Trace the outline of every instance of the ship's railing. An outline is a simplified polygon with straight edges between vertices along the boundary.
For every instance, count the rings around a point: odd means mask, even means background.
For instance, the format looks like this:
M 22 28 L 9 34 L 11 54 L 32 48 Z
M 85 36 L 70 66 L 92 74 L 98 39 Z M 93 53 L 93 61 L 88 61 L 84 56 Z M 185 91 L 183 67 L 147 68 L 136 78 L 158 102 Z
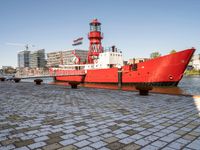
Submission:
M 74 75 L 85 75 L 85 73 L 86 75 L 85 70 L 53 70 L 49 72 L 50 74 L 50 76 L 62 76 L 69 75 L 67 76 L 71 75 L 69 76 Z
M 48 72 L 34 73 L 20 74 L 16 74 L 15 77 L 24 78 L 34 78 L 45 77 L 49 77 L 62 76 L 77 75 L 83 75 L 87 74 L 85 72 L 85 70 L 49 70 Z

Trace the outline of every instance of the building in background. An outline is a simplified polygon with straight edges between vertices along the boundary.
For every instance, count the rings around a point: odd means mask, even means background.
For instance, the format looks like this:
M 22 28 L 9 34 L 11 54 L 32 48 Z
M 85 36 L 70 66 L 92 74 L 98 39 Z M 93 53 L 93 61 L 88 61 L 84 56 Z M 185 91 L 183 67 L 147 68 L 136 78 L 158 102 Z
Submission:
M 18 67 L 21 68 L 29 67 L 30 65 L 29 61 L 30 63 L 30 51 L 25 50 L 18 53 Z
M 200 54 L 196 54 L 198 55 L 194 55 L 192 59 L 192 65 L 195 70 L 200 70 Z
M 43 49 L 35 51 L 34 51 L 30 53 L 30 66 L 28 67 L 33 68 L 42 68 L 46 66 L 45 54 L 45 50 Z
M 86 50 L 69 50 L 67 51 L 63 51 L 62 53 L 63 61 L 63 65 L 74 64 L 81 64 L 86 63 L 87 59 L 88 51 Z
M 54 67 L 60 65 L 78 64 L 81 64 L 86 63 L 87 59 L 87 57 L 88 51 L 84 50 L 70 50 L 66 51 L 62 51 L 47 53 L 47 66 L 50 67 Z
M 59 52 L 53 52 L 47 53 L 47 67 L 54 67 L 60 65 L 64 64 L 63 63 L 62 51 L 57 51 Z

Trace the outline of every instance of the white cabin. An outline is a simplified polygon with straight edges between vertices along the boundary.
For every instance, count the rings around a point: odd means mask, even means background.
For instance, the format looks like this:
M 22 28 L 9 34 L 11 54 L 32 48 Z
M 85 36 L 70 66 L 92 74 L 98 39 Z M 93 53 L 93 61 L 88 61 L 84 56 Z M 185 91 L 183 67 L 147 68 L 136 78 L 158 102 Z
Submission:
M 123 60 L 122 53 L 120 52 L 114 52 L 108 51 L 106 52 L 100 53 L 98 59 L 96 59 L 94 60 L 94 64 L 87 64 L 85 67 L 86 70 L 91 69 L 98 69 L 109 68 L 116 67 L 121 68 L 123 65 Z
M 98 69 L 102 69 L 115 67 L 120 68 L 123 66 L 123 59 L 122 54 L 121 52 L 113 51 L 115 52 L 111 51 L 105 51 L 107 52 L 100 53 L 98 58 L 94 60 L 94 64 L 84 64 L 68 65 L 59 65 L 59 67 L 58 69 L 66 70 L 64 69 L 71 70 L 85 70 Z

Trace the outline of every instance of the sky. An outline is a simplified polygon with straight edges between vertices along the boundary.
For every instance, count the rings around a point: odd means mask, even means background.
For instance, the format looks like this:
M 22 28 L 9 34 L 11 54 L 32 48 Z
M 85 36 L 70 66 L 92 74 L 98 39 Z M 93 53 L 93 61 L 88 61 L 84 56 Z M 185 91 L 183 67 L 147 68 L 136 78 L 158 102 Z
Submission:
M 200 0 L 0 0 L 0 66 L 17 66 L 17 53 L 25 49 L 24 44 L 34 45 L 34 47 L 30 47 L 30 50 L 35 50 L 44 48 L 46 53 L 51 52 L 64 50 L 79 49 L 87 50 L 89 46 L 89 40 L 86 38 L 89 31 L 89 24 L 93 18 L 97 18 L 102 24 L 102 31 L 104 34 L 104 38 L 102 41 L 102 45 L 106 48 L 114 45 L 123 52 L 124 59 L 127 60 L 130 58 L 141 57 L 149 57 L 152 52 L 158 51 L 163 55 L 167 54 L 174 49 L 178 51 L 193 47 L 197 48 L 195 54 L 200 54 Z M 72 46 L 74 40 L 80 37 L 84 37 L 83 44 L 77 47 Z M 10 45 L 7 43 L 19 43 L 23 45 Z

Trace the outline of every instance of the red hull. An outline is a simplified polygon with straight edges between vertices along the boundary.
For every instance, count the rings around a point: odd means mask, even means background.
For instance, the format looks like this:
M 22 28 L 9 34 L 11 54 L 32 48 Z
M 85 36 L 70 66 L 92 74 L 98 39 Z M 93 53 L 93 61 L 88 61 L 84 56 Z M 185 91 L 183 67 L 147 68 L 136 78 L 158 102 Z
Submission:
M 55 77 L 57 81 L 73 81 L 82 82 L 80 83 L 84 82 L 84 76 L 82 75 L 76 75 L 78 76 L 75 75 L 73 76 L 57 76 Z
M 122 72 L 121 77 L 119 80 L 119 75 L 118 68 L 99 69 L 87 70 L 87 72 L 85 76 L 81 75 L 73 76 L 58 76 L 57 75 L 56 80 L 63 81 L 78 81 L 88 83 L 116 83 L 116 84 L 120 82 L 123 84 L 133 84 L 146 83 L 154 85 L 167 86 L 176 86 L 182 78 L 184 72 L 195 50 L 195 49 L 191 48 L 193 49 L 189 49 L 171 54 L 160 57 L 146 61 L 147 62 L 138 63 L 137 65 L 137 69 L 133 69 L 133 65 L 122 66 Z

